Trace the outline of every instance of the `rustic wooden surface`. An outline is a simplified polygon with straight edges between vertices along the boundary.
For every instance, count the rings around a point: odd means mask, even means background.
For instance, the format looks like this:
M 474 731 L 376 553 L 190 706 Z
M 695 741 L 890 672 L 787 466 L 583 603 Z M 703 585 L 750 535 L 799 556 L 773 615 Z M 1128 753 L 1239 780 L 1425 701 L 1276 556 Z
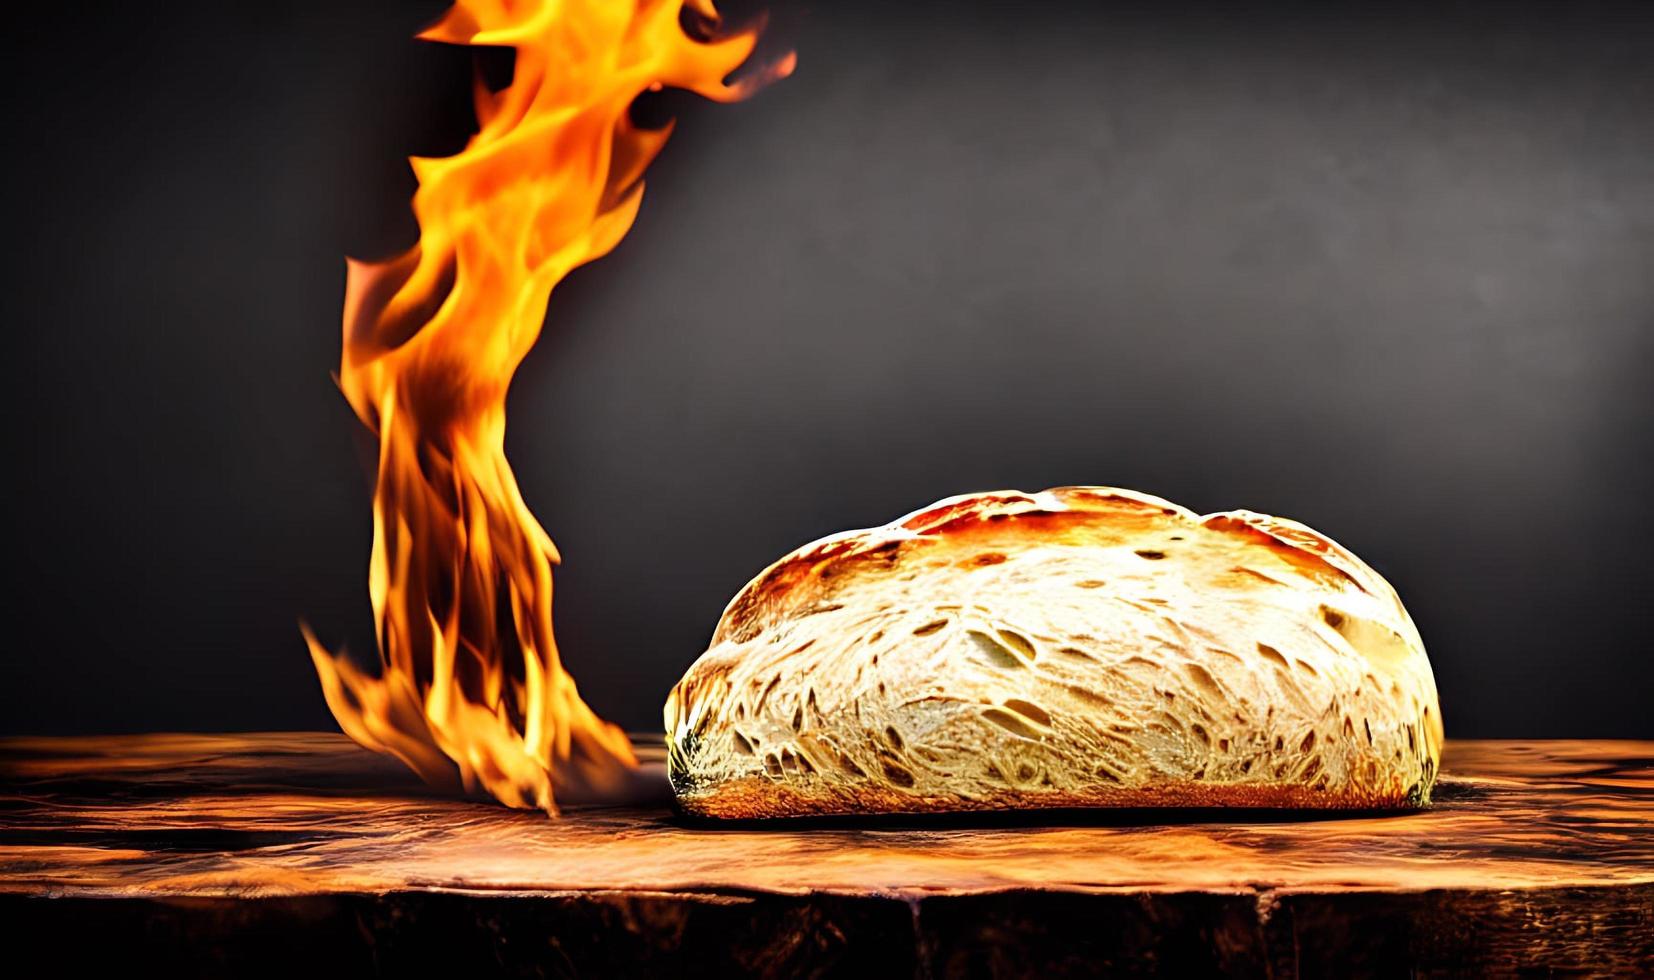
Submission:
M 1296 814 L 1217 812 L 1044 813 L 1025 818 L 724 827 L 686 823 L 662 803 L 572 810 L 561 819 L 431 794 L 397 766 L 330 734 L 285 733 L 0 740 L 0 931 L 6 948 L 51 951 L 55 962 L 95 969 L 148 964 L 187 974 L 450 969 L 464 975 L 599 975 L 666 972 L 787 975 L 940 976 L 1198 971 L 1261 975 L 1560 970 L 1654 973 L 1654 743 L 1621 741 L 1449 742 L 1435 807 L 1420 814 L 1311 819 Z

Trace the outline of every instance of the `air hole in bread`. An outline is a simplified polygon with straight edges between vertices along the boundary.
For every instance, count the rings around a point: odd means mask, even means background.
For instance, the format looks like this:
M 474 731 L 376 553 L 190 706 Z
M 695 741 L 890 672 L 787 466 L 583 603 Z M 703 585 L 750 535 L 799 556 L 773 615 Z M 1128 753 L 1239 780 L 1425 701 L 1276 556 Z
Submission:
M 916 779 L 912 772 L 889 758 L 881 758 L 881 769 L 886 779 L 893 784 L 905 788 L 910 788 L 915 785 Z
M 1374 739 L 1370 725 L 1370 720 L 1364 719 L 1363 724 L 1365 731 L 1366 739 L 1369 745 L 1373 744 Z
M 802 706 L 797 706 L 792 716 L 790 726 L 795 732 L 800 730 L 802 726 L 803 714 Z
M 754 754 L 753 748 L 746 738 L 739 731 L 731 731 L 733 743 L 737 751 L 743 754 L 750 755 Z
M 899 732 L 892 726 L 887 726 L 884 732 L 886 739 L 892 747 L 900 752 L 904 747 L 904 742 Z
M 1006 554 L 995 552 L 988 552 L 976 556 L 973 561 L 976 566 L 989 566 L 1004 563 L 1007 559 Z
M 1034 644 L 1030 639 L 1015 631 L 999 627 L 997 634 L 1006 647 L 1031 663 L 1036 657 L 1036 649 Z
M 1024 668 L 1033 659 L 1030 644 L 1028 648 L 1029 652 L 1025 655 L 1001 639 L 980 630 L 972 629 L 967 632 L 978 648 L 993 665 L 1008 668 Z M 1005 636 L 1004 632 L 1000 630 L 1000 637 Z
M 1282 668 L 1287 668 L 1289 665 L 1287 660 L 1281 652 L 1272 646 L 1261 642 L 1256 643 L 1258 652 L 1266 658 L 1274 662 Z
M 1306 734 L 1299 747 L 1299 752 L 1307 754 L 1312 750 L 1315 744 L 1316 738 L 1316 733 L 1312 730 Z
M 1199 664 L 1189 663 L 1185 665 L 1185 671 L 1189 678 L 1205 695 L 1221 702 L 1224 696 L 1222 689 L 1209 671 Z
M 1037 705 L 1021 699 L 1008 699 L 1003 702 L 1004 707 L 1020 714 L 1044 726 L 1050 726 L 1052 720 L 1050 714 Z
M 1107 584 L 1103 580 L 1093 579 L 1085 579 L 1076 583 L 1076 587 L 1083 589 L 1094 589 L 1103 587 Z
M 1086 688 L 1076 684 L 1066 684 L 1065 689 L 1072 695 L 1090 705 L 1100 707 L 1109 704 L 1108 699 Z
M 763 689 L 753 706 L 752 710 L 754 715 L 761 713 L 767 699 L 771 693 L 780 682 L 781 678 L 780 675 L 775 675 Z
M 1346 622 L 1346 618 L 1344 614 L 1325 605 L 1321 605 L 1319 611 L 1321 617 L 1326 624 L 1335 630 L 1342 631 Z
M 1228 661 L 1228 665 L 1219 664 L 1219 671 L 1247 670 L 1248 666 L 1247 662 L 1238 655 L 1228 650 L 1214 647 L 1207 647 L 1205 651 L 1209 658 Z
M 1160 560 L 1166 557 L 1165 552 L 1160 550 L 1146 549 L 1138 549 L 1133 552 L 1139 557 L 1148 560 Z
M 1190 726 L 1189 731 L 1199 739 L 1203 745 L 1210 745 L 1210 738 L 1204 726 L 1197 723 Z
M 1302 660 L 1295 660 L 1294 663 L 1296 667 L 1313 677 L 1319 677 L 1319 673 L 1313 666 Z
M 947 626 L 949 620 L 943 619 L 939 619 L 915 628 L 911 633 L 916 636 L 924 636 L 934 634 Z
M 1249 576 L 1275 586 L 1285 586 L 1289 584 L 1281 579 L 1255 568 L 1244 566 L 1234 566 L 1231 571 L 1237 574 Z
M 1021 717 L 1011 712 L 996 707 L 985 710 L 981 715 L 985 720 L 1019 737 L 1031 740 L 1036 740 L 1040 737 L 1040 733 Z

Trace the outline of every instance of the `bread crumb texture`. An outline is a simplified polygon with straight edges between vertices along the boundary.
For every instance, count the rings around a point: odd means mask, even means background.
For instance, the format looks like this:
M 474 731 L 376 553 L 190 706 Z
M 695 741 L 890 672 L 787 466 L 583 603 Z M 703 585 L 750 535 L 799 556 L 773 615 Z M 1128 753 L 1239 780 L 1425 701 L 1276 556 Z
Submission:
M 729 603 L 709 647 L 672 691 L 665 707 L 671 781 L 681 807 L 695 816 L 741 818 L 1099 806 L 1410 808 L 1427 805 L 1444 737 L 1434 681 L 1420 636 L 1391 586 L 1353 554 L 1302 524 L 1243 510 L 1200 516 L 1156 497 L 1112 487 L 1069 487 L 1037 493 L 997 492 L 951 498 L 885 526 L 835 535 L 803 547 L 767 568 Z

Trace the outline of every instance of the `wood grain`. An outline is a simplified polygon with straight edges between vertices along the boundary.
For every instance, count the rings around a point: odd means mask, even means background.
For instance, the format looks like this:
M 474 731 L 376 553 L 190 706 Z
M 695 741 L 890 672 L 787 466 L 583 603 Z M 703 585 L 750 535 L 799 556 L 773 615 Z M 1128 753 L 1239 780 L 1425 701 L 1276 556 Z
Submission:
M 435 968 L 512 975 L 578 975 L 665 971 L 746 975 L 1042 975 L 1203 970 L 1243 975 L 1563 970 L 1654 973 L 1654 743 L 1629 741 L 1449 742 L 1435 807 L 1398 816 L 1179 811 L 1076 812 L 990 818 L 707 827 L 683 820 L 662 803 L 574 809 L 562 819 L 432 794 L 393 763 L 327 733 L 0 740 L 0 919 L 8 948 L 44 945 L 90 969 L 142 958 L 180 973 L 286 973 L 323 963 L 372 972 Z

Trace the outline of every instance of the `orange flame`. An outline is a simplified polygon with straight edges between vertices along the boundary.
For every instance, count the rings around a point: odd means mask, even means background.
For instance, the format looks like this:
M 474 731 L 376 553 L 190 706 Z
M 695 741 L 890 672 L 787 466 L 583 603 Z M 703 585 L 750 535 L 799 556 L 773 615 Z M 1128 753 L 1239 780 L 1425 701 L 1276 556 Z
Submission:
M 370 580 L 382 665 L 379 676 L 366 673 L 304 632 L 329 705 L 341 728 L 361 745 L 396 756 L 433 784 L 485 790 L 507 805 L 556 811 L 556 794 L 604 795 L 621 789 L 638 765 L 625 734 L 586 706 L 560 662 L 552 627 L 554 544 L 526 506 L 504 453 L 506 393 L 514 371 L 539 334 L 551 290 L 572 268 L 608 253 L 628 231 L 640 206 L 643 170 L 665 144 L 670 131 L 634 128 L 628 110 L 640 93 L 675 86 L 726 103 L 791 70 L 792 58 L 733 86 L 724 81 L 752 53 L 758 28 L 706 40 L 689 34 L 718 24 L 712 0 L 462 0 L 420 37 L 446 43 L 516 48 L 514 81 L 498 93 L 476 85 L 479 131 L 454 158 L 410 160 L 420 185 L 412 201 L 421 236 L 413 249 L 384 263 L 349 262 L 339 383 L 358 416 L 380 439 Z

